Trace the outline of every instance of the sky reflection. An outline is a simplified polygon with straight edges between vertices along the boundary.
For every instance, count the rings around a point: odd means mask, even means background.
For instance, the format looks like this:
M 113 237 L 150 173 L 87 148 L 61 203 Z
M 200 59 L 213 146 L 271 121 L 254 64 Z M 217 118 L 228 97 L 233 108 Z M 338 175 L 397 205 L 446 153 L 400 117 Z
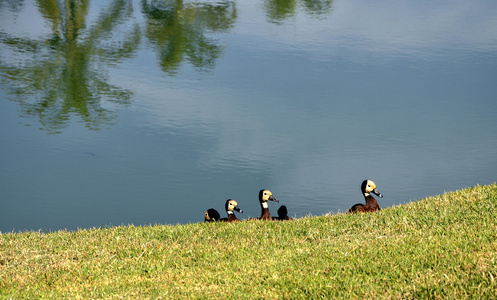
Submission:
M 245 212 L 240 218 L 261 214 L 256 194 L 260 188 L 269 188 L 293 216 L 343 211 L 361 200 L 359 185 L 366 178 L 374 179 L 384 196 L 379 205 L 386 207 L 467 186 L 494 182 L 497 177 L 497 112 L 495 79 L 497 74 L 497 5 L 492 2 L 449 1 L 433 3 L 394 1 L 379 4 L 371 1 L 295 1 L 279 8 L 274 1 L 185 2 L 171 7 L 154 7 L 155 1 L 113 1 L 123 8 L 121 17 L 114 20 L 112 29 L 98 25 L 110 4 L 92 0 L 76 43 L 56 43 L 60 48 L 46 47 L 54 33 L 53 24 L 43 17 L 34 2 L 25 1 L 19 10 L 0 6 L 0 70 L 3 79 L 0 94 L 0 138 L 2 145 L 0 164 L 0 188 L 5 209 L 0 214 L 0 230 L 77 228 L 114 224 L 184 223 L 201 221 L 205 210 L 213 206 L 221 212 L 226 198 L 235 198 Z M 12 45 L 11 41 L 28 41 L 41 46 L 42 60 L 60 72 L 72 69 L 74 86 L 91 87 L 87 95 L 76 88 L 47 89 L 39 85 L 20 97 L 11 90 L 25 83 L 22 76 L 8 77 L 16 65 L 38 66 L 33 52 Z M 60 116 L 55 136 L 43 125 L 46 115 L 26 114 L 25 105 L 47 105 L 42 100 L 56 93 L 71 109 Z M 94 107 L 109 113 L 102 127 L 90 127 L 81 107 Z M 73 64 L 55 64 L 54 56 L 68 63 L 74 53 L 64 47 L 87 49 L 79 74 Z M 90 43 L 87 38 L 101 31 L 97 42 Z M 118 94 L 102 94 L 102 86 Z M 65 86 L 54 80 L 50 86 Z M 37 82 L 47 83 L 47 75 Z M 224 13 L 215 19 L 217 9 Z

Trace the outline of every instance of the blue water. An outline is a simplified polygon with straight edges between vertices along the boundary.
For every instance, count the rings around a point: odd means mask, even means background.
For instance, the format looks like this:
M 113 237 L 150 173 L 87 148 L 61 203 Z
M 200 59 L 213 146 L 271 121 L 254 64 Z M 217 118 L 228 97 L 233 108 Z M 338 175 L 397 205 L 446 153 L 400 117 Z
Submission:
M 242 219 L 259 215 L 258 190 L 269 188 L 294 217 L 342 212 L 362 200 L 359 188 L 363 179 L 373 179 L 384 197 L 378 201 L 383 208 L 478 184 L 490 184 L 497 180 L 497 3 L 492 1 L 457 1 L 427 2 L 390 1 L 380 4 L 369 1 L 295 1 L 292 7 L 279 6 L 277 1 L 248 2 L 244 1 L 184 2 L 182 7 L 172 7 L 173 2 L 137 1 L 88 2 L 72 20 L 33 1 L 0 4 L 0 231 L 77 229 L 126 224 L 182 224 L 202 221 L 205 210 L 214 206 L 223 216 L 225 199 L 235 198 L 244 213 L 237 216 Z M 111 22 L 102 17 L 110 12 L 116 12 Z M 277 203 L 270 203 L 271 214 L 276 214 Z M 70 35 L 72 27 L 79 28 L 78 35 Z

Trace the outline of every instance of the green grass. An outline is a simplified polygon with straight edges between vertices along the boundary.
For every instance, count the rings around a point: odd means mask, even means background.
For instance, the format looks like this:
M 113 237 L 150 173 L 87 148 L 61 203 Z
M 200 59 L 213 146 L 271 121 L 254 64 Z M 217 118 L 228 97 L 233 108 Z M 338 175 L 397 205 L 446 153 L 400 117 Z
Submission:
M 222 223 L 203 223 L 171 226 L 121 227 L 48 233 L 34 232 L 0 234 L 0 298 L 181 298 L 294 298 L 298 299 L 339 298 L 495 298 L 497 294 L 497 209 L 497 184 L 466 189 L 383 210 L 377 213 L 351 215 L 341 214 L 302 218 L 289 222 L 273 222 L 251 221 L 234 224 Z

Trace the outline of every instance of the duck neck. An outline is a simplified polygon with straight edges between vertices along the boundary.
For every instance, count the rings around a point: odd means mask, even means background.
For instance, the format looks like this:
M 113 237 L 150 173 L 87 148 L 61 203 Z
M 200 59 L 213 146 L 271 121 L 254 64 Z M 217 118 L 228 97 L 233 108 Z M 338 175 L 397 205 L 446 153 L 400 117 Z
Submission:
M 228 214 L 228 222 L 234 222 L 238 221 L 237 217 L 232 213 L 230 214 Z
M 264 201 L 263 201 L 259 204 L 261 204 L 261 220 L 266 220 L 271 219 L 271 217 L 268 206 L 268 203 Z
M 366 194 L 368 193 L 364 194 L 365 199 L 366 203 L 368 203 L 377 202 L 375 198 L 370 195 L 372 194 Z
M 375 211 L 379 209 L 380 209 L 378 204 L 375 198 L 370 195 L 369 196 L 364 198 L 366 198 L 366 203 L 364 206 L 364 211 Z
M 374 199 L 371 195 L 371 193 L 363 192 L 363 196 L 364 196 L 366 203 L 370 198 Z

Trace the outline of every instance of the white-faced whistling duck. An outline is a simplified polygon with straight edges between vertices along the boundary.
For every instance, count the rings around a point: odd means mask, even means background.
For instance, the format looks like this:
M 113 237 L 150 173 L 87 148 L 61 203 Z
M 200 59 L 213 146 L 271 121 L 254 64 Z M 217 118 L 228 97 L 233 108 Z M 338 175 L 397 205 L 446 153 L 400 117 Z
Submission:
M 348 211 L 349 213 L 360 212 L 373 212 L 381 209 L 378 204 L 375 198 L 370 195 L 373 193 L 382 199 L 383 195 L 379 193 L 374 182 L 370 180 L 364 180 L 361 186 L 361 190 L 365 198 L 366 204 L 356 204 L 351 207 Z
M 261 215 L 260 219 L 263 220 L 272 220 L 269 210 L 268 205 L 268 201 L 273 201 L 278 203 L 279 201 L 272 195 L 271 191 L 270 191 L 266 189 L 262 189 L 259 193 L 259 200 L 261 207 Z
M 234 211 L 236 211 L 242 213 L 243 213 L 243 210 L 240 209 L 236 201 L 232 199 L 228 199 L 225 204 L 225 207 L 228 217 L 226 220 L 228 222 L 239 222 L 240 220 L 235 216 Z
M 281 205 L 277 212 L 278 212 L 278 217 L 272 217 L 273 220 L 277 220 L 281 221 L 288 220 L 292 220 L 292 218 L 288 216 L 288 211 L 286 206 L 285 205 Z
M 209 208 L 205 213 L 204 218 L 204 222 L 213 222 L 220 221 L 221 218 L 219 213 L 216 209 L 212 208 Z

